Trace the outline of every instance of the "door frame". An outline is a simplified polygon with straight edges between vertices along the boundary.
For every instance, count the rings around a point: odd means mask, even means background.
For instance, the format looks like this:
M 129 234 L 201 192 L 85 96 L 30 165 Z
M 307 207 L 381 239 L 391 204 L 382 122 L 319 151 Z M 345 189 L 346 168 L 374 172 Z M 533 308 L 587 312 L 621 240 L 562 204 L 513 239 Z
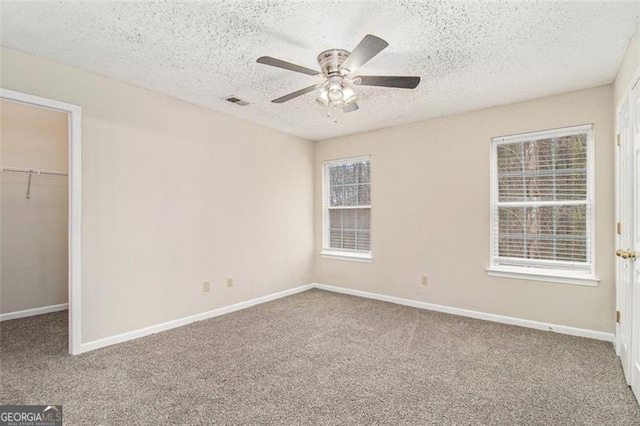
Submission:
M 73 355 L 81 353 L 81 219 L 81 116 L 82 112 L 80 106 L 15 91 L 0 88 L 0 99 L 68 113 L 69 122 L 69 133 L 68 137 L 69 157 L 69 169 L 68 190 L 69 194 L 68 239 L 69 281 L 68 286 L 69 294 L 68 298 L 69 312 L 69 353 Z

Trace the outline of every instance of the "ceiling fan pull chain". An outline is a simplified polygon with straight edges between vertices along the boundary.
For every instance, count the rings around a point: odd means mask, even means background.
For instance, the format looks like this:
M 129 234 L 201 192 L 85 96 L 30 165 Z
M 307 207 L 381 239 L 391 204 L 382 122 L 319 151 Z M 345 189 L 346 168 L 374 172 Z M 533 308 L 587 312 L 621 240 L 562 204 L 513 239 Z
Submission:
M 333 122 L 337 124 L 339 121 L 339 117 L 340 109 L 335 107 L 329 106 L 327 108 L 327 117 L 329 118 L 333 118 Z M 332 113 L 333 110 L 333 115 Z

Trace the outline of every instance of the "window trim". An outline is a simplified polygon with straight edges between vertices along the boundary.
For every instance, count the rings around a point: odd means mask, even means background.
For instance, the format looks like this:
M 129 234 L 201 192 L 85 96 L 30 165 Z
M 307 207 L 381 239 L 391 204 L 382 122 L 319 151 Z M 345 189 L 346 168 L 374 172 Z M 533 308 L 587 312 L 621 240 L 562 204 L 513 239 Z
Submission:
M 364 155 L 362 156 L 344 158 L 332 160 L 326 160 L 322 162 L 322 245 L 320 254 L 323 258 L 332 259 L 347 260 L 363 262 L 371 262 L 372 258 L 371 243 L 371 238 L 369 251 L 335 249 L 328 246 L 330 230 L 327 224 L 330 207 L 328 205 L 330 186 L 327 180 L 327 171 L 329 166 L 338 166 L 355 162 L 364 161 L 368 161 L 371 168 L 371 155 Z M 352 208 L 368 208 L 372 211 L 370 202 L 369 206 L 355 206 Z M 369 235 L 371 235 L 371 220 L 369 226 Z M 373 177 L 370 173 L 370 186 Z
M 490 153 L 490 201 L 489 205 L 490 221 L 490 241 L 489 266 L 486 270 L 487 274 L 491 276 L 569 284 L 597 286 L 599 281 L 595 272 L 595 199 L 594 128 L 593 123 L 579 125 L 546 130 L 529 132 L 491 138 Z M 587 189 L 586 200 L 587 222 L 589 231 L 587 235 L 587 251 L 590 261 L 584 271 L 558 268 L 531 267 L 500 263 L 495 252 L 497 225 L 495 221 L 498 196 L 497 161 L 497 147 L 502 144 L 522 142 L 534 140 L 572 135 L 578 133 L 587 133 L 586 153 L 587 157 Z M 524 259 L 524 263 L 538 263 Z M 561 266 L 563 262 L 559 261 L 555 266 Z M 537 264 L 545 264 L 544 260 Z

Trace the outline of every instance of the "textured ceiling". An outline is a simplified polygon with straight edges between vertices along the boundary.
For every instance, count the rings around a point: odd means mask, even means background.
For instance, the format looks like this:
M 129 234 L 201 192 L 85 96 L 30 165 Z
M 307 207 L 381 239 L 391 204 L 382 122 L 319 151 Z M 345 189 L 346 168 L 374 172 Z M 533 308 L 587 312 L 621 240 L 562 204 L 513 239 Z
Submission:
M 159 92 L 311 140 L 317 140 L 611 83 L 615 76 L 640 13 L 639 2 L 430 2 L 400 1 L 370 2 L 309 2 L 271 1 L 128 3 L 2 2 L 0 8 L 0 43 L 9 47 Z M 321 81 L 317 78 L 255 63 L 258 56 L 269 55 L 317 70 L 316 55 L 329 47 L 352 50 L 366 34 L 373 34 L 390 42 L 388 47 L 358 71 L 367 75 L 421 75 L 422 81 L 416 90 L 358 87 L 360 111 L 326 117 L 326 109 L 316 104 L 312 92 L 283 104 L 272 104 L 270 100 Z M 222 100 L 232 94 L 252 103 L 243 107 Z

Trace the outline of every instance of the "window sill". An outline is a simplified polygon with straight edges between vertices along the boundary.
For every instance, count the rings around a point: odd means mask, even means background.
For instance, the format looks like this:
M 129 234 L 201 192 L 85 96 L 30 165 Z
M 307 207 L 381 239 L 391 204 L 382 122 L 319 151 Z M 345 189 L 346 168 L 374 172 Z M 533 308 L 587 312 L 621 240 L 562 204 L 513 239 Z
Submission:
M 357 262 L 372 263 L 372 258 L 371 253 L 353 253 L 349 252 L 333 251 L 325 250 L 320 253 L 321 258 L 340 260 L 353 261 Z
M 563 284 L 578 285 L 596 287 L 600 280 L 597 277 L 585 274 L 583 275 L 579 275 L 556 273 L 547 273 L 539 271 L 524 271 L 520 268 L 498 267 L 491 267 L 486 269 L 487 275 L 497 277 L 530 280 L 557 283 Z

